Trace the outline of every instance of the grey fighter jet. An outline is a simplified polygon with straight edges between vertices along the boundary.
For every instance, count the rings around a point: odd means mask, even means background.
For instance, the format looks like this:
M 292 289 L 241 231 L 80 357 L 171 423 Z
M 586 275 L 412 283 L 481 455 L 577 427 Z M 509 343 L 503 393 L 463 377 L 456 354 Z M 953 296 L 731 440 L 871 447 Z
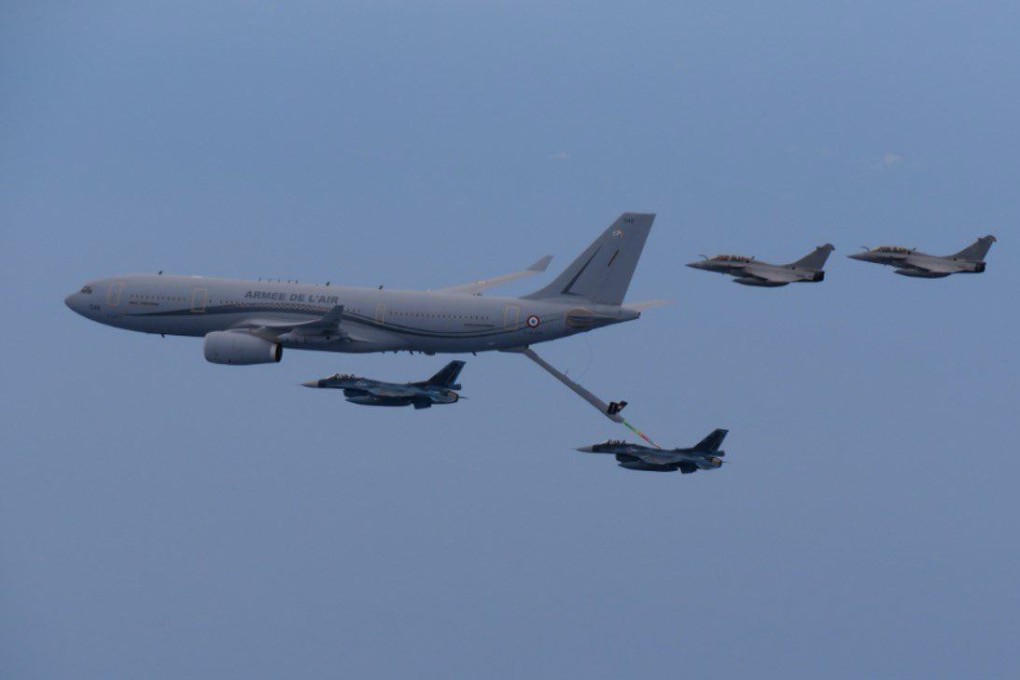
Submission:
M 849 255 L 851 259 L 896 267 L 895 274 L 918 278 L 943 278 L 956 273 L 981 273 L 985 271 L 986 265 L 984 259 L 993 243 L 997 240 L 994 236 L 988 235 L 980 238 L 966 248 L 955 254 L 946 256 L 936 256 L 923 253 L 917 250 L 894 246 L 883 246 L 873 249 L 865 248 L 865 252 Z
M 406 406 L 411 405 L 416 409 L 430 408 L 434 404 L 450 404 L 458 402 L 461 396 L 456 392 L 462 388 L 456 381 L 466 362 L 460 361 L 452 361 L 430 379 L 424 382 L 402 383 L 391 383 L 350 375 L 337 374 L 320 380 L 302 383 L 307 387 L 342 389 L 346 400 L 356 404 L 378 406 Z
M 720 255 L 687 264 L 688 267 L 735 276 L 734 282 L 744 285 L 763 287 L 778 287 L 797 282 L 819 282 L 824 280 L 823 266 L 834 246 L 829 243 L 817 248 L 806 256 L 795 262 L 784 265 L 776 265 L 760 261 L 752 257 L 737 255 Z
M 717 429 L 692 448 L 658 449 L 622 441 L 611 440 L 603 443 L 577 449 L 578 451 L 588 453 L 614 454 L 620 467 L 632 470 L 663 472 L 673 472 L 678 470 L 684 474 L 692 473 L 698 470 L 712 470 L 722 466 L 725 452 L 719 449 L 729 430 L 724 429 Z

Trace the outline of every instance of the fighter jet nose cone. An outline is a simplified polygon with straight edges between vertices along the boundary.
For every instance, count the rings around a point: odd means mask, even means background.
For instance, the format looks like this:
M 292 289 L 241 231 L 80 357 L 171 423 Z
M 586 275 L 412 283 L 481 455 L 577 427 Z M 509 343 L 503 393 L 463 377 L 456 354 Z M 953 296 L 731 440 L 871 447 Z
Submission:
M 306 387 L 315 388 L 319 387 L 319 381 L 317 380 L 312 380 L 314 381 L 309 381 L 301 383 L 301 385 Z
M 586 453 L 592 453 L 593 451 L 593 447 L 591 446 L 587 446 L 585 447 L 580 447 L 576 449 L 576 451 Z
M 64 302 L 67 307 L 73 310 L 74 309 L 73 304 L 73 302 L 74 294 L 65 297 Z
M 692 263 L 687 263 L 685 266 L 692 268 L 698 269 L 702 268 L 700 262 L 690 262 Z

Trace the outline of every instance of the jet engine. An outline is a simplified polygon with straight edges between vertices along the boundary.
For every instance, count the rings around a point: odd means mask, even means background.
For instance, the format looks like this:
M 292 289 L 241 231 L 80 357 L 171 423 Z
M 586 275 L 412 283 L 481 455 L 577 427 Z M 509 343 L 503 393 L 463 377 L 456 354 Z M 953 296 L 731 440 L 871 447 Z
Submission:
M 279 362 L 282 357 L 282 345 L 247 333 L 232 331 L 217 331 L 206 334 L 204 344 L 204 355 L 207 361 L 218 364 L 237 365 L 247 365 Z

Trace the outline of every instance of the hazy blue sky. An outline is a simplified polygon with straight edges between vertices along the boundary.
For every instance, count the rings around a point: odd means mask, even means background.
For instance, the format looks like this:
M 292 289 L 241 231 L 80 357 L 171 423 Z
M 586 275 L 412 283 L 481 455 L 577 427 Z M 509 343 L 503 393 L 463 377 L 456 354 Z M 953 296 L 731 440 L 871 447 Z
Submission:
M 1020 192 L 1020 10 L 1015 2 L 558 2 L 6 2 L 0 5 L 0 212 L 5 329 L 1 335 L 0 522 L 0 673 L 4 678 L 567 677 L 1016 677 L 1020 670 L 1020 373 L 1017 362 Z M 297 384 L 339 370 L 404 381 L 430 375 L 448 358 L 287 353 L 281 365 L 231 368 L 206 364 L 198 340 L 141 335 L 92 324 L 68 311 L 61 300 L 91 277 L 155 270 L 423 289 L 509 272 L 551 252 L 558 272 L 623 210 L 659 213 L 629 299 L 672 298 L 677 302 L 638 321 L 538 349 L 604 398 L 628 399 L 630 420 L 667 445 L 689 445 L 715 427 L 728 427 L 731 467 L 689 476 L 632 473 L 572 448 L 625 434 L 520 356 L 468 356 L 463 404 L 421 412 L 362 408 Z M 826 241 L 837 245 L 825 283 L 759 291 L 681 266 L 701 253 L 738 252 L 788 262 Z M 986 275 L 923 282 L 844 258 L 862 245 L 897 244 L 953 253 L 986 232 L 998 235 Z

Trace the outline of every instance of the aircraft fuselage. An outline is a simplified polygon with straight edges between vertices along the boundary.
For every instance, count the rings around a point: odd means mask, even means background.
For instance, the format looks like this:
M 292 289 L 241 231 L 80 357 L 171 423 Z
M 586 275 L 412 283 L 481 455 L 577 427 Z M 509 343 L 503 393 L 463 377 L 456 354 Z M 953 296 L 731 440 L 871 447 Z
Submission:
M 278 340 L 286 348 L 356 353 L 392 351 L 417 351 L 427 353 L 458 353 L 513 349 L 568 336 L 597 327 L 637 319 L 640 312 L 623 307 L 562 298 L 540 300 L 447 293 L 313 285 L 279 281 L 255 281 L 163 275 L 134 275 L 93 280 L 64 301 L 72 310 L 93 321 L 119 328 L 154 334 L 201 337 L 213 332 L 256 326 L 260 320 L 301 322 L 317 320 L 338 306 L 344 307 L 340 328 L 346 337 L 318 342 L 282 339 Z

